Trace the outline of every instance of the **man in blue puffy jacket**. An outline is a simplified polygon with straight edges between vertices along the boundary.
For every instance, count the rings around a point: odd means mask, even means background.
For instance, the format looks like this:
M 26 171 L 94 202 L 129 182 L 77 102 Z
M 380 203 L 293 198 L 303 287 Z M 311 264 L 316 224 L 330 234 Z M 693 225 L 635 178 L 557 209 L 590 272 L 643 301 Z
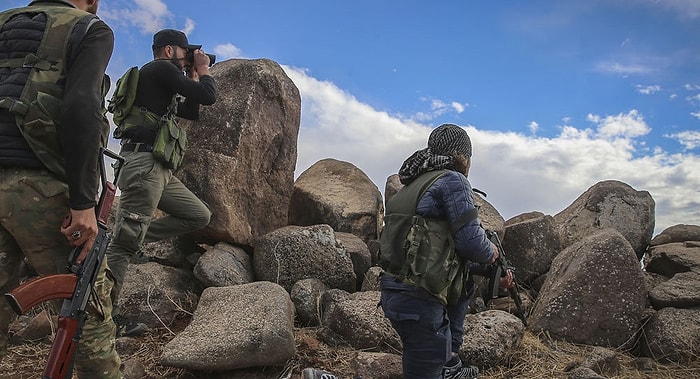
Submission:
M 468 309 L 469 302 L 474 292 L 474 283 L 471 277 L 458 276 L 457 287 L 461 290 L 457 301 L 447 302 L 422 287 L 404 282 L 397 273 L 387 272 L 381 279 L 381 304 L 386 316 L 400 336 L 403 344 L 403 370 L 405 379 L 474 378 L 478 377 L 478 368 L 471 366 L 463 365 L 459 357 L 464 331 L 463 325 Z M 405 160 L 399 172 L 400 181 L 407 187 L 424 174 L 440 170 L 446 170 L 421 194 L 414 213 L 427 219 L 448 220 L 456 253 L 451 255 L 463 267 L 468 266 L 475 270 L 495 261 L 499 253 L 495 245 L 489 241 L 478 219 L 468 215 L 475 214 L 474 194 L 467 178 L 471 162 L 472 149 L 470 139 L 464 128 L 451 124 L 442 124 L 429 135 L 427 148 L 417 151 Z M 383 255 L 405 255 L 405 251 L 381 251 Z M 509 273 L 502 285 L 509 286 L 513 281 Z

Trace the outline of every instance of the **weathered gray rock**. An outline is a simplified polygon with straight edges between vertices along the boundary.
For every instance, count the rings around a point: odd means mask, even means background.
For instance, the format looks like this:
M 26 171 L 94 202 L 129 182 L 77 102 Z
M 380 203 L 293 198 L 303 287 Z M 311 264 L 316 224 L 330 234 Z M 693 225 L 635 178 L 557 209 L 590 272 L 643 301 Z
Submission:
M 613 229 L 605 229 L 578 241 L 560 253 L 554 260 L 530 318 L 529 329 L 536 333 L 546 331 L 553 337 L 571 342 L 598 346 L 613 347 L 625 346 L 634 340 L 633 336 L 641 325 L 642 312 L 645 306 L 647 294 L 643 275 L 630 244 L 620 233 Z
M 313 278 L 303 279 L 297 282 L 292 286 L 290 294 L 292 300 L 295 306 L 296 314 L 302 326 L 317 326 L 321 324 L 321 296 L 327 289 L 326 285 L 319 279 Z
M 700 226 L 696 225 L 679 224 L 667 228 L 658 235 L 653 238 L 650 243 L 650 246 L 655 246 L 669 243 L 691 241 L 700 241 Z
M 385 198 L 385 209 L 386 207 L 386 203 L 404 186 L 400 181 L 399 174 L 391 174 L 387 179 L 385 185 L 385 192 L 384 190 Z
M 524 219 L 520 222 L 509 222 L 506 227 L 502 243 L 507 258 L 516 268 L 516 275 L 519 283 L 530 283 L 538 277 L 548 271 L 552 261 L 561 250 L 561 246 L 558 235 L 554 226 L 554 219 L 548 215 L 543 216 Z
M 380 286 L 379 282 L 380 276 L 383 271 L 380 267 L 374 266 L 369 269 L 366 273 L 361 287 L 361 291 L 380 291 Z
M 623 182 L 612 180 L 606 180 L 598 183 L 591 187 L 574 201 L 571 205 L 553 217 L 558 231 L 563 248 L 571 245 L 585 237 L 595 233 L 600 229 L 613 228 L 622 234 L 629 241 L 639 261 L 644 254 L 651 239 L 655 222 L 655 203 L 649 192 L 636 190 Z
M 372 259 L 370 251 L 366 243 L 361 239 L 353 234 L 341 232 L 335 232 L 336 239 L 345 247 L 346 253 L 350 256 L 357 281 L 356 288 L 360 288 L 364 279 L 365 274 L 372 264 Z
M 317 278 L 321 280 L 330 288 L 338 288 L 354 293 L 356 286 L 356 279 L 352 262 L 344 247 L 336 239 L 333 229 L 327 225 L 300 226 L 290 225 L 266 234 L 257 239 L 253 256 L 253 262 L 256 278 L 280 284 L 285 290 L 290 291 L 293 284 L 300 280 L 308 278 Z
M 498 233 L 499 237 L 504 236 L 505 230 L 505 221 L 496 208 L 480 195 L 475 192 L 474 195 L 474 199 L 475 205 L 478 210 L 479 219 L 483 228 Z
M 181 122 L 188 130 L 189 147 L 182 166 L 178 171 L 177 175 L 187 187 L 209 205 L 214 213 L 210 225 L 194 234 L 200 238 L 214 242 L 224 241 L 241 245 L 252 245 L 254 238 L 276 229 L 287 224 L 287 208 L 293 187 L 297 153 L 297 138 L 300 125 L 301 99 L 297 87 L 278 64 L 268 59 L 247 60 L 241 59 L 232 59 L 217 63 L 211 70 L 218 87 L 218 99 L 214 105 L 201 107 L 199 120 L 195 122 Z
M 621 369 L 621 363 L 617 352 L 613 350 L 601 347 L 594 347 L 587 355 L 586 359 L 581 366 L 592 370 L 598 374 L 606 376 L 614 376 L 620 373 Z
M 686 309 L 668 308 L 659 309 L 644 327 L 641 343 L 641 355 L 652 358 L 662 362 L 676 362 L 681 363 L 696 359 L 700 354 L 700 308 Z
M 464 342 L 460 350 L 460 356 L 462 360 L 481 367 L 491 367 L 499 364 L 510 350 L 520 345 L 525 329 L 521 321 L 516 317 L 508 313 L 496 310 L 490 310 L 474 314 L 467 315 L 464 324 Z
M 293 357 L 296 351 L 293 329 L 294 307 L 287 292 L 281 286 L 268 282 L 256 282 L 237 286 L 223 287 L 209 287 L 203 292 L 191 322 L 184 330 L 164 346 L 160 360 L 163 365 L 196 370 L 229 370 L 257 366 L 280 366 Z
M 655 309 L 659 309 L 667 307 L 682 308 L 700 307 L 700 272 L 690 271 L 676 274 L 669 280 L 662 283 L 656 286 L 650 291 L 649 295 L 651 302 Z
M 359 237 L 365 242 L 378 238 L 379 228 L 383 223 L 383 203 L 381 194 L 377 187 L 365 173 L 350 163 L 329 158 L 318 161 L 302 173 L 296 180 L 289 205 L 289 224 L 304 226 L 320 224 L 328 224 L 337 232 L 346 232 Z
M 186 315 L 182 310 L 191 310 L 197 301 L 197 294 L 201 293 L 201 288 L 191 271 L 162 265 L 154 262 L 150 262 L 142 264 L 129 264 L 119 299 L 120 313 L 131 320 L 144 323 L 151 328 L 157 328 L 170 325 L 175 320 Z
M 206 287 L 214 286 L 221 287 L 249 283 L 254 281 L 252 260 L 248 254 L 242 249 L 221 241 L 213 247 L 207 250 L 199 259 L 193 270 L 195 277 Z
M 675 242 L 651 247 L 647 253 L 645 270 L 663 275 L 669 278 L 673 277 L 675 274 L 688 271 L 696 271 L 700 272 L 700 246 L 690 242 Z
M 351 346 L 356 349 L 378 352 L 391 352 L 401 348 L 399 336 L 385 317 L 382 310 L 377 307 L 381 293 L 377 291 L 354 292 L 335 304 L 328 313 L 324 323 L 325 327 Z M 327 339 L 334 337 L 323 334 L 322 338 L 330 343 L 336 343 Z

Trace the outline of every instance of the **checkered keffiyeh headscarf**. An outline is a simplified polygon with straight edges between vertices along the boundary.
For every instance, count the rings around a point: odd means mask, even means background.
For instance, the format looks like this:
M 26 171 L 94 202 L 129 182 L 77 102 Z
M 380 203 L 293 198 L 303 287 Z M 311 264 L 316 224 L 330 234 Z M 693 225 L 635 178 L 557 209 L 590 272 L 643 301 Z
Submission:
M 443 169 L 452 169 L 454 166 L 454 157 L 451 155 L 455 152 L 460 153 L 469 159 L 472 155 L 470 138 L 464 129 L 454 124 L 442 124 L 431 132 L 428 141 L 428 147 L 417 151 L 405 160 L 399 172 L 399 178 L 402 184 L 407 185 L 425 172 Z

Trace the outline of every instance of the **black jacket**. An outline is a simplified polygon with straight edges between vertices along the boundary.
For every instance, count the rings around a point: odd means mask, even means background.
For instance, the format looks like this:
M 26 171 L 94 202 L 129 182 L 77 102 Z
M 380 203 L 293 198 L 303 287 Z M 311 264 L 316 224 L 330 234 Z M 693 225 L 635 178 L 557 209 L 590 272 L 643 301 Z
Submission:
M 134 107 L 143 107 L 160 116 L 164 115 L 174 95 L 179 94 L 185 98 L 184 102 L 179 103 L 177 110 L 177 116 L 189 120 L 195 120 L 199 118 L 199 106 L 215 104 L 217 96 L 215 80 L 209 75 L 200 76 L 198 82 L 185 76 L 181 70 L 167 59 L 156 59 L 144 65 L 140 70 L 136 97 L 134 101 Z M 136 126 L 125 131 L 124 138 L 128 138 L 133 141 L 152 144 L 155 140 L 156 132 L 154 128 L 143 126 Z

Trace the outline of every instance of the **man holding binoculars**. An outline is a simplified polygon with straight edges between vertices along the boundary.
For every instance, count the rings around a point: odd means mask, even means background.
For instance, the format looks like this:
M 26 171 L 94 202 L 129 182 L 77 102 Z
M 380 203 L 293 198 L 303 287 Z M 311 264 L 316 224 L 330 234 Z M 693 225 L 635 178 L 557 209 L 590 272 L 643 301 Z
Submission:
M 217 95 L 216 84 L 208 69 L 214 62 L 216 56 L 203 53 L 200 45 L 190 45 L 184 32 L 165 28 L 153 36 L 153 61 L 147 63 L 138 70 L 138 82 L 133 106 L 124 120 L 119 122 L 114 133 L 115 138 L 121 139 L 121 154 L 126 159 L 117 184 L 121 192 L 112 239 L 106 253 L 109 266 L 115 277 L 114 287 L 111 293 L 118 336 L 131 336 L 141 334 L 147 328 L 143 323 L 129 322 L 120 314 L 118 300 L 130 260 L 138 253 L 142 244 L 171 238 L 181 234 L 208 226 L 212 214 L 207 206 L 190 191 L 173 173 L 181 162 L 186 146 L 185 131 L 179 128 L 175 116 L 196 121 L 199 117 L 199 106 L 215 104 Z M 152 220 L 156 208 L 162 210 L 167 215 Z

